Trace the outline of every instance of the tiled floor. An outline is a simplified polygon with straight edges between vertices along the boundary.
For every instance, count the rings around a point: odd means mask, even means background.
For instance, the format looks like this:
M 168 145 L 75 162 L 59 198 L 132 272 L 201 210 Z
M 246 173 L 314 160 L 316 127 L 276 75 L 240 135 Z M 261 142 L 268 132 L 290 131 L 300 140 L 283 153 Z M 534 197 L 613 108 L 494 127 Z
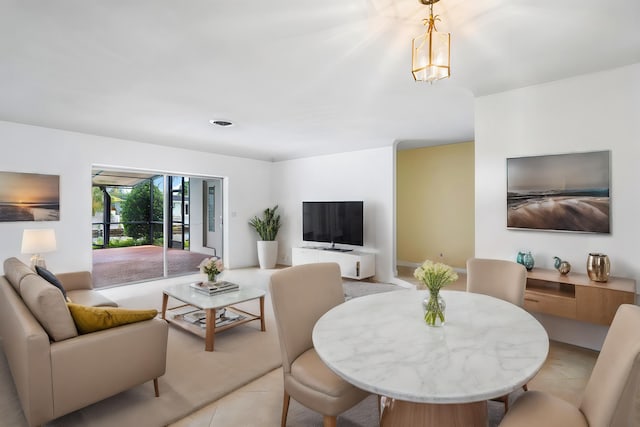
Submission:
M 277 369 L 194 413 L 182 420 L 172 425 L 172 427 L 195 427 L 276 426 L 280 424 L 283 390 L 281 369 Z M 597 352 L 557 342 L 551 342 L 549 356 L 544 366 L 534 379 L 528 384 L 529 390 L 544 390 L 577 405 L 595 363 Z M 450 285 L 451 289 L 464 290 L 467 276 L 461 275 L 459 281 Z M 411 274 L 402 270 L 403 279 L 412 282 Z
M 279 425 L 282 407 L 282 370 L 277 369 L 183 419 L 171 425 L 173 427 L 224 427 L 247 426 L 262 427 Z M 547 361 L 539 373 L 528 385 L 530 390 L 544 390 L 577 405 L 583 390 L 589 377 L 597 356 L 596 352 L 552 341 Z

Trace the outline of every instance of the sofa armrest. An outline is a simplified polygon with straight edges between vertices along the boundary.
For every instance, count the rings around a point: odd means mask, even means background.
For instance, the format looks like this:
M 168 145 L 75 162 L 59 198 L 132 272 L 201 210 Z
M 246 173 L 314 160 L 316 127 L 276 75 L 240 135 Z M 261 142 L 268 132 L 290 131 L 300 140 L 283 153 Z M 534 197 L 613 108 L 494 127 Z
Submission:
M 60 281 L 64 287 L 65 291 L 80 290 L 89 290 L 93 289 L 93 283 L 91 273 L 88 271 L 78 271 L 80 272 L 60 273 L 56 274 L 56 276 Z
M 2 345 L 26 420 L 29 425 L 40 425 L 53 418 L 53 402 L 52 391 L 49 337 L 43 328 L 33 316 L 22 300 L 4 277 L 0 277 L 0 337 L 2 337 Z
M 168 329 L 167 322 L 158 318 L 125 325 L 84 335 L 51 344 L 51 356 L 55 417 L 63 415 L 163 375 L 166 368 Z M 155 393 L 153 387 L 149 385 L 149 394 Z

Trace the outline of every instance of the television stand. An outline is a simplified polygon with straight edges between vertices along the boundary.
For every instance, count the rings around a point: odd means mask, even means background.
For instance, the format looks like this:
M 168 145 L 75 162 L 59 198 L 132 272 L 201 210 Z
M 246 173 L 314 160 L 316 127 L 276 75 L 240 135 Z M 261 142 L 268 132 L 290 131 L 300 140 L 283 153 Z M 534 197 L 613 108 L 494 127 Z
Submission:
M 354 250 L 352 249 L 348 249 L 332 247 L 326 247 L 321 249 L 327 251 L 344 252 L 350 252 Z
M 375 255 L 371 253 L 358 252 L 336 248 L 319 248 L 300 247 L 296 248 L 292 248 L 292 265 L 296 265 L 326 262 L 335 262 L 339 264 L 342 277 L 359 280 L 371 277 L 375 275 Z

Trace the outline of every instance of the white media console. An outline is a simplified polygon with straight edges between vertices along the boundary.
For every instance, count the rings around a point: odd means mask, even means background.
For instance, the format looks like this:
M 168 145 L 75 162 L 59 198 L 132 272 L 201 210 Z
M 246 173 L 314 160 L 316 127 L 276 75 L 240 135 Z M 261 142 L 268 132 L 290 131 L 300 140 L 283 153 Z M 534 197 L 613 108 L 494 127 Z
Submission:
M 353 251 L 346 252 L 323 249 L 324 248 L 304 247 L 292 248 L 292 265 L 296 265 L 325 262 L 337 262 L 340 266 L 342 277 L 355 279 L 359 280 L 374 276 L 375 274 L 375 255 L 371 253 L 365 253 Z

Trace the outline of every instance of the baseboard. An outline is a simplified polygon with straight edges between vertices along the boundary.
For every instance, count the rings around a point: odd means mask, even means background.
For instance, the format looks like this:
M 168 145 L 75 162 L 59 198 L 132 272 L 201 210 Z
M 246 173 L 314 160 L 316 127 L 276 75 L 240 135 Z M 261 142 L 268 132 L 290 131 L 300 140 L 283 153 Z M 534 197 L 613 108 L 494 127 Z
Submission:
M 409 267 L 416 268 L 421 265 L 420 263 L 416 263 L 407 261 L 397 260 L 396 265 L 398 266 L 405 267 Z
M 397 260 L 395 264 L 399 267 L 404 267 L 415 268 L 419 267 L 422 263 L 408 262 L 410 261 Z M 454 267 L 453 270 L 457 273 L 467 274 L 466 273 L 466 269 L 464 268 L 458 268 Z

